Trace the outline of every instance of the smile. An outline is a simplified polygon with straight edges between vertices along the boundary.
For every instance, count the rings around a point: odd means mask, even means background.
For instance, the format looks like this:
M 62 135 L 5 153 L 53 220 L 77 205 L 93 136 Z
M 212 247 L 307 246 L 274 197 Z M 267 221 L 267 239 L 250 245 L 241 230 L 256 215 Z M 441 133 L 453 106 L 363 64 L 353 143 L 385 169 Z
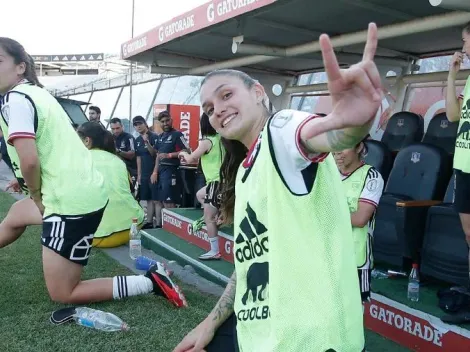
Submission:
M 221 125 L 223 129 L 228 123 L 230 123 L 231 120 L 239 114 L 236 113 L 232 113 L 234 114 L 231 114 L 223 120 L 222 119 Z

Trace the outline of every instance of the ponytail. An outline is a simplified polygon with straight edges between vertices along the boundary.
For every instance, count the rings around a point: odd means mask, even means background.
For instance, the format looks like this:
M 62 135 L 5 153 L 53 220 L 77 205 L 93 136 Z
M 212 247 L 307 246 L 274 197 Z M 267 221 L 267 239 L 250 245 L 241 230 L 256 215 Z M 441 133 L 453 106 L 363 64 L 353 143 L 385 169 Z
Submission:
M 41 87 L 41 88 L 45 87 L 39 82 L 35 68 L 34 59 L 30 56 L 32 55 L 27 54 L 28 58 L 25 63 L 26 67 L 24 75 L 25 79 L 37 86 Z
M 220 189 L 221 198 L 220 215 L 223 222 L 226 225 L 232 224 L 234 219 L 235 197 L 235 186 L 238 168 L 245 158 L 248 151 L 244 144 L 238 141 L 221 138 L 222 145 L 225 149 L 224 157 L 220 171 L 220 177 L 221 191 Z
M 87 137 L 91 139 L 91 149 L 98 149 L 106 151 L 112 154 L 116 154 L 115 149 L 114 139 L 112 134 L 108 131 L 98 122 L 90 122 L 92 121 L 83 123 L 77 130 L 77 132 L 81 139 L 85 139 Z

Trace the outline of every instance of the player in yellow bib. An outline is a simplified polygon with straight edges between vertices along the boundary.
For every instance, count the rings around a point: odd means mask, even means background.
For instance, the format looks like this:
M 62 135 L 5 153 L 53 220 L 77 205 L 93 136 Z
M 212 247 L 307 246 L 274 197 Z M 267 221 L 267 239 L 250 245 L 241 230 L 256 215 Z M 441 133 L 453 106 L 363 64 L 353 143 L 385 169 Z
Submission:
M 372 166 L 368 165 L 364 162 L 363 157 L 367 152 L 367 148 L 364 142 L 360 142 L 353 148 L 334 153 L 334 157 L 339 170 L 349 208 L 351 214 L 350 219 L 352 227 L 359 281 L 362 300 L 364 303 L 370 300 L 370 287 L 371 271 L 373 267 L 373 259 L 372 250 L 373 234 L 375 222 L 375 212 L 383 191 L 384 185 L 384 180 L 378 171 Z
M 178 155 L 187 163 L 195 163 L 200 158 L 203 173 L 207 184 L 197 192 L 198 201 L 203 204 L 204 214 L 203 218 L 206 225 L 208 235 L 211 248 L 209 252 L 203 254 L 198 258 L 202 260 L 221 259 L 219 248 L 218 235 L 218 227 L 216 221 L 220 200 L 219 186 L 220 174 L 220 169 L 222 162 L 223 152 L 223 148 L 220 141 L 220 136 L 210 124 L 208 114 L 202 114 L 200 121 L 200 129 L 202 137 L 197 148 L 193 153 L 182 152 Z M 193 231 L 197 231 L 196 230 L 193 224 Z
M 377 27 L 371 23 L 362 61 L 346 70 L 340 69 L 328 36 L 322 34 L 320 41 L 333 109 L 328 116 L 322 117 L 292 110 L 282 110 L 271 116 L 264 103 L 265 93 L 263 86 L 246 74 L 239 71 L 222 70 L 209 73 L 202 82 L 200 96 L 204 112 L 209 115 L 211 124 L 229 143 L 221 172 L 222 196 L 220 209 L 223 221 L 234 223 L 234 250 L 235 270 L 222 297 L 207 318 L 185 337 L 175 349 L 176 352 L 191 351 L 293 352 L 314 351 L 358 352 L 364 349 L 363 318 L 349 210 L 338 170 L 333 158 L 329 153 L 353 147 L 366 136 L 381 102 L 381 79 L 373 59 L 377 45 Z
M 32 60 L 19 43 L 9 38 L 0 37 L 0 125 L 7 141 L 12 147 L 11 159 L 19 161 L 18 170 L 23 177 L 30 196 L 42 218 L 42 234 L 41 239 L 44 277 L 49 294 L 54 301 L 77 304 L 116 299 L 153 292 L 167 298 L 176 306 L 185 306 L 185 301 L 178 288 L 173 284 L 161 263 L 156 264 L 145 275 L 133 276 L 119 276 L 85 281 L 81 281 L 82 268 L 87 264 L 94 236 L 101 222 L 109 199 L 101 173 L 96 169 L 91 153 L 84 145 L 71 125 L 68 115 L 55 98 L 39 85 Z M 20 226 L 8 217 L 2 222 L 14 227 L 14 235 L 21 234 L 26 225 Z M 26 207 L 28 199 L 15 203 Z M 6 235 L 0 230 L 0 236 Z
M 115 146 L 112 134 L 101 125 L 95 122 L 87 122 L 78 127 L 77 132 L 85 145 L 90 151 L 96 168 L 105 178 L 105 186 L 109 198 L 109 202 L 106 208 L 101 222 L 94 236 L 93 243 L 95 247 L 107 248 L 120 246 L 129 242 L 129 238 L 130 226 L 133 218 L 137 218 L 138 224 L 142 224 L 144 220 L 144 211 L 132 195 L 131 190 L 132 181 L 125 163 L 115 153 Z
M 456 210 L 459 214 L 463 230 L 466 236 L 467 243 L 470 247 L 470 77 L 468 77 L 465 87 L 461 95 L 457 97 L 455 83 L 457 74 L 463 61 L 465 56 L 470 60 L 470 22 L 462 29 L 462 35 L 463 45 L 462 52 L 458 52 L 454 54 L 451 60 L 447 82 L 446 113 L 449 120 L 453 122 L 459 121 L 459 125 L 455 148 L 453 165 L 455 173 L 454 198 L 454 205 Z M 469 268 L 470 266 L 470 251 L 469 253 Z M 470 288 L 470 279 L 469 281 L 469 290 Z

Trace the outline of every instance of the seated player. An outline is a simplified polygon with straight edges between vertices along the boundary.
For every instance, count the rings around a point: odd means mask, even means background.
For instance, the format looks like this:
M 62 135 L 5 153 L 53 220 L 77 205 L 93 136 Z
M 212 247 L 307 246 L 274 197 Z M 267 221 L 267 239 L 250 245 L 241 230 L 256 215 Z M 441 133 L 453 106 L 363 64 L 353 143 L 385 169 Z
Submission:
M 334 153 L 334 157 L 337 165 L 340 172 L 351 215 L 351 222 L 353 229 L 353 233 L 361 294 L 362 302 L 364 303 L 370 300 L 370 286 L 371 272 L 373 265 L 372 245 L 375 220 L 375 211 L 383 192 L 384 184 L 384 180 L 378 171 L 372 166 L 368 165 L 364 162 L 363 157 L 368 152 L 364 142 L 360 142 L 356 147 Z
M 93 241 L 93 246 L 104 248 L 116 247 L 128 243 L 129 239 L 130 227 L 133 218 L 138 218 L 138 224 L 142 224 L 144 220 L 144 211 L 135 199 L 131 193 L 131 180 L 125 164 L 119 157 L 115 155 L 115 149 L 113 137 L 102 125 L 92 122 L 86 122 L 79 127 L 77 131 L 85 146 L 90 150 L 94 164 L 97 170 L 104 176 L 105 182 L 104 184 L 108 193 L 109 201 L 100 224 L 95 234 Z
M 220 141 L 220 136 L 210 124 L 208 116 L 204 112 L 200 119 L 200 129 L 202 137 L 197 148 L 193 153 L 189 154 L 185 151 L 181 152 L 179 155 L 182 160 L 187 163 L 196 163 L 199 158 L 201 159 L 201 164 L 207 185 L 203 187 L 197 192 L 197 199 L 203 205 L 204 213 L 203 219 L 206 226 L 211 248 L 210 251 L 198 257 L 202 260 L 220 259 L 218 236 L 218 227 L 216 223 L 216 219 L 218 211 L 218 206 L 220 195 L 219 191 L 220 169 L 223 157 L 223 148 Z M 193 225 L 193 231 L 198 231 L 197 226 Z M 202 227 L 202 222 L 198 222 Z

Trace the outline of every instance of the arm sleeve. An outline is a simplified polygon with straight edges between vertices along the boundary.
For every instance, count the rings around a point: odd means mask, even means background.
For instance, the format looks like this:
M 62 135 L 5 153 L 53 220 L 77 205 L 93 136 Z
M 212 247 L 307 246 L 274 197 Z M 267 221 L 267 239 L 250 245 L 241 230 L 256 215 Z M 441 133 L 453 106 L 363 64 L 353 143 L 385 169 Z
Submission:
M 364 186 L 359 199 L 359 202 L 363 202 L 377 206 L 379 202 L 383 192 L 384 185 L 384 181 L 381 175 L 374 167 L 369 169 Z
M 37 119 L 35 109 L 29 99 L 23 94 L 15 92 L 10 92 L 5 96 L 2 108 L 2 113 L 8 122 L 8 138 L 7 142 L 11 145 L 14 140 L 18 138 L 28 138 L 35 139 L 36 135 Z
M 174 134 L 176 138 L 175 141 L 175 151 L 177 152 L 181 151 L 185 149 L 189 149 L 189 146 L 184 136 L 181 132 L 178 132 Z
M 127 146 L 128 151 L 135 151 L 135 141 L 134 137 L 130 136 L 129 136 L 126 143 L 127 144 L 126 148 Z
M 311 164 L 324 160 L 328 153 L 324 153 L 308 154 L 301 145 L 300 132 L 303 126 L 309 121 L 315 118 L 321 118 L 321 117 L 300 111 L 288 110 L 282 110 L 273 116 L 269 125 L 269 129 L 276 160 L 279 165 L 286 164 L 287 158 L 290 164 L 297 170 L 303 170 Z

